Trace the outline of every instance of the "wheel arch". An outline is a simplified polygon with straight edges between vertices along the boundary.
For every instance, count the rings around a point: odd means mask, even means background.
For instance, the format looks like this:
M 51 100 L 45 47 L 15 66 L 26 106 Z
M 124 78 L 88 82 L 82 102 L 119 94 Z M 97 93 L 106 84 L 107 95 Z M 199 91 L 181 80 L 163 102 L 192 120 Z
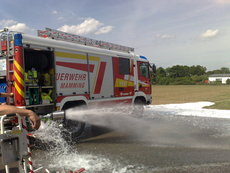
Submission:
M 135 98 L 134 103 L 134 105 L 137 101 L 141 100 L 144 104 L 148 103 L 146 101 L 146 98 L 143 96 L 139 96 Z
M 79 101 L 69 101 L 64 104 L 62 108 L 62 110 L 66 110 L 66 109 L 79 106 L 86 105 L 86 102 L 82 100 L 77 100 Z
M 59 103 L 60 109 L 61 110 L 63 110 L 65 108 L 70 108 L 66 106 L 73 106 L 84 105 L 88 105 L 88 101 L 86 97 L 82 96 L 74 96 L 72 97 L 66 97 Z
M 135 92 L 135 97 L 133 99 L 133 103 L 132 101 L 133 105 L 137 100 L 141 100 L 142 101 L 146 104 L 147 102 L 147 98 L 145 94 L 146 93 L 141 92 L 137 92 L 136 94 Z

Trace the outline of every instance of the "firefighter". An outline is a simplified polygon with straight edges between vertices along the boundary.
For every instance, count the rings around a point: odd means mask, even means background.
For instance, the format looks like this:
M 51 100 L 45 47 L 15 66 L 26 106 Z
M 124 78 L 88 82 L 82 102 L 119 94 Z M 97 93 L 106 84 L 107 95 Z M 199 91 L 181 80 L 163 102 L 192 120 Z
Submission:
M 40 120 L 37 114 L 30 110 L 21 108 L 17 108 L 16 106 L 7 105 L 5 104 L 1 104 L 0 107 L 0 116 L 8 114 L 15 114 L 17 113 L 18 115 L 27 117 L 31 120 L 32 124 L 32 128 L 37 129 L 40 127 Z M 5 97 L 14 95 L 12 93 L 7 95 L 7 93 L 0 93 L 0 97 Z

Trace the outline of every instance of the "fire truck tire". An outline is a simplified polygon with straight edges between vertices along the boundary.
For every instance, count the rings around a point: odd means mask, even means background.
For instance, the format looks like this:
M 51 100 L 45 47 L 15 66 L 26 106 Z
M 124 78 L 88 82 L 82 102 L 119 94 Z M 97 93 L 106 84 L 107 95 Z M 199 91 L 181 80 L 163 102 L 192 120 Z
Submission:
M 69 120 L 65 120 L 63 125 L 64 127 L 67 131 L 65 134 L 66 135 L 65 137 L 67 141 L 72 142 L 73 142 L 79 139 L 80 136 L 83 132 L 85 128 L 85 123 L 77 121 Z
M 83 122 L 71 120 L 66 119 L 66 120 L 63 121 L 63 127 L 64 127 L 66 131 L 64 132 L 64 136 L 67 141 L 70 142 L 74 142 L 78 140 L 79 140 L 79 139 L 81 135 L 84 131 L 85 127 L 85 123 Z M 64 110 L 75 107 L 79 107 L 79 109 L 83 109 L 86 108 L 86 104 L 83 103 L 77 104 L 73 102 L 71 103 L 72 102 L 68 103 L 63 107 L 63 111 Z

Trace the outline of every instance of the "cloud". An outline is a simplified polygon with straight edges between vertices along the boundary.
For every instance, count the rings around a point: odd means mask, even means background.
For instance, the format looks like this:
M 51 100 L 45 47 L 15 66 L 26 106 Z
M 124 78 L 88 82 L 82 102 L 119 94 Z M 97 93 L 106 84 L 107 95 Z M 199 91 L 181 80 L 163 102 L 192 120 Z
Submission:
M 20 23 L 16 21 L 12 20 L 1 20 L 0 23 L 0 27 L 3 28 L 8 28 L 8 29 L 13 31 L 24 32 L 31 31 L 32 29 L 28 27 L 25 23 Z
M 201 38 L 209 38 L 214 37 L 218 35 L 219 31 L 218 29 L 214 30 L 208 29 L 208 30 L 201 34 Z
M 108 33 L 111 31 L 112 31 L 113 27 L 114 26 L 107 26 L 99 28 L 99 30 L 95 32 L 96 35 Z
M 169 34 L 157 34 L 156 37 L 162 39 L 174 39 L 175 37 L 175 35 Z
M 61 16 L 56 19 L 60 20 L 63 20 L 64 18 L 65 17 Z
M 18 23 L 14 25 L 8 27 L 9 29 L 14 31 L 25 32 L 31 29 L 25 24 L 23 23 Z
M 64 25 L 61 27 L 57 29 L 64 32 L 67 32 L 75 34 L 84 35 L 93 33 L 96 34 L 104 34 L 109 32 L 114 28 L 111 26 L 104 26 L 104 24 L 97 20 L 93 18 L 86 18 L 81 24 L 77 25 Z
M 230 0 L 215 0 L 216 3 L 221 4 L 230 4 Z
M 16 24 L 17 22 L 13 20 L 1 20 L 0 22 L 0 26 L 3 27 L 7 27 L 7 26 Z
M 57 10 L 53 10 L 51 13 L 55 15 L 56 14 L 58 14 Z

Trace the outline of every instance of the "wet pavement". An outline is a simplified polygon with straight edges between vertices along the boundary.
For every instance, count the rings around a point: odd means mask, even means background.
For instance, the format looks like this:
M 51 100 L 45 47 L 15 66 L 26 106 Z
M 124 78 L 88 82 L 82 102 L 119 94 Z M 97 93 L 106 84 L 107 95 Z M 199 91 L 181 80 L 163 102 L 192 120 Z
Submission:
M 42 165 L 51 166 L 51 170 L 57 166 L 64 167 L 70 166 L 71 169 L 83 167 L 89 172 L 96 173 L 96 172 L 111 173 L 162 173 L 188 173 L 192 172 L 201 173 L 219 173 L 230 172 L 230 119 L 225 119 L 181 116 L 170 114 L 166 115 L 150 111 L 146 111 L 144 117 L 138 118 L 122 118 L 118 121 L 120 128 L 112 129 L 101 127 L 88 125 L 85 133 L 80 141 L 72 146 L 70 150 L 66 151 L 61 151 L 63 148 L 58 149 L 58 155 L 54 162 L 49 161 L 52 157 L 47 156 L 51 154 L 46 150 L 34 150 L 35 164 Z
M 194 172 L 230 172 L 230 133 L 229 128 L 230 120 L 224 119 L 214 119 L 195 117 L 179 117 L 171 116 L 170 119 L 161 115 L 155 115 L 154 119 L 146 119 L 152 126 L 151 130 L 152 134 L 143 134 L 144 138 L 137 136 L 114 131 L 100 134 L 84 140 L 77 147 L 80 153 L 88 153 L 96 155 L 101 155 L 115 162 L 120 164 L 118 169 L 113 169 L 119 172 L 150 172 L 163 173 Z M 97 132 L 101 130 L 100 128 L 92 130 L 93 132 Z M 146 133 L 150 132 L 147 126 L 142 128 L 146 128 Z

